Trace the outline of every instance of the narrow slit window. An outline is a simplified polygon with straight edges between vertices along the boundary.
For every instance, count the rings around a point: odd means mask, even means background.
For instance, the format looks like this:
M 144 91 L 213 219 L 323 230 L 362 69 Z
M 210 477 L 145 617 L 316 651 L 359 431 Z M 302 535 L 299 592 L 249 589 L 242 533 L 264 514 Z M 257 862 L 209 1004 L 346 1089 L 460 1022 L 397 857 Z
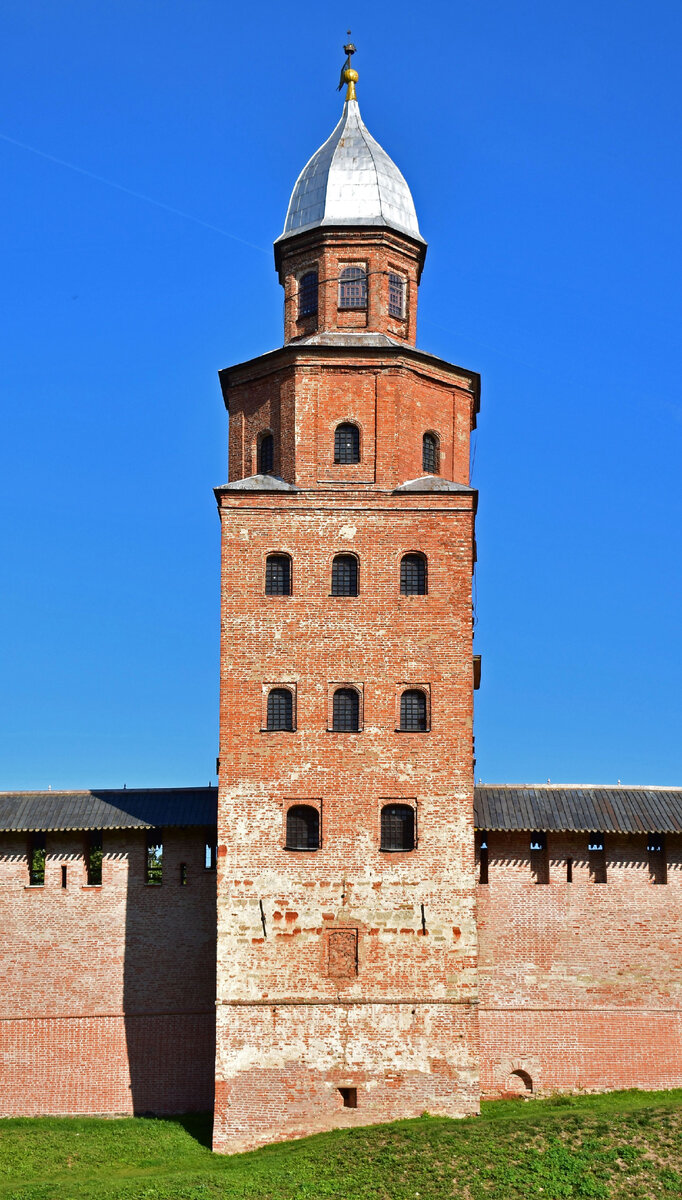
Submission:
M 667 864 L 665 844 L 665 840 L 662 834 L 649 834 L 647 838 L 647 847 L 650 879 L 653 884 L 667 884 Z
M 306 273 L 300 278 L 299 289 L 299 317 L 303 317 L 316 314 L 318 310 L 318 275 L 317 271 L 311 271 Z
M 345 422 L 336 427 L 334 437 L 334 464 L 347 465 L 360 463 L 360 440 L 359 429 L 354 423 Z
M 103 848 L 102 831 L 93 831 L 88 834 L 86 853 L 86 860 L 87 882 L 88 886 L 101 886 L 102 882 L 102 870 Z
M 403 318 L 405 314 L 405 282 L 402 277 L 394 273 L 389 273 L 389 315 L 400 318 Z
M 481 835 L 479 846 L 479 883 L 487 885 L 489 881 L 489 855 L 487 839 L 486 835 Z
M 266 557 L 265 595 L 291 595 L 291 560 L 288 554 L 272 554 Z
M 146 884 L 150 886 L 158 886 L 162 885 L 163 863 L 163 844 L 161 830 L 155 830 L 148 833 L 146 848 Z
M 187 867 L 187 863 L 181 862 L 179 868 L 179 882 L 180 886 L 187 886 L 188 880 Z
M 410 553 L 402 557 L 400 567 L 400 590 L 402 595 L 423 595 L 427 593 L 427 563 L 424 555 L 417 553 Z
M 396 804 L 384 805 L 381 811 L 381 850 L 391 852 L 405 852 L 412 851 L 415 846 L 415 833 L 414 810 L 411 805 Z
M 67 889 L 67 865 L 62 863 L 61 870 L 61 885 L 62 889 Z
M 549 865 L 546 834 L 542 831 L 532 832 L 530 838 L 530 848 L 531 870 L 536 884 L 549 884 Z
M 29 880 L 30 886 L 44 886 L 45 882 L 46 848 L 46 835 L 43 833 L 37 833 L 30 839 L 28 854 Z
M 603 834 L 594 833 L 589 836 L 588 841 L 588 855 L 590 878 L 592 882 L 600 884 L 607 882 L 607 874 L 605 844 Z
M 339 289 L 338 308 L 343 309 L 367 309 L 367 273 L 363 266 L 349 266 L 342 269 L 339 280 Z
M 332 727 L 333 731 L 350 732 L 359 732 L 359 694 L 354 688 L 339 688 L 334 692 L 332 704 Z
M 566 859 L 566 882 L 570 884 L 573 882 L 573 859 L 570 857 Z
M 354 555 L 338 555 L 333 559 L 332 568 L 331 595 L 336 596 L 358 596 L 358 562 Z
M 292 692 L 287 688 L 272 688 L 268 695 L 267 704 L 267 731 L 293 731 L 293 701 Z
M 274 439 L 272 433 L 265 433 L 260 436 L 258 447 L 258 473 L 263 474 L 269 474 L 273 473 L 274 467 Z
M 215 871 L 217 862 L 217 845 L 213 837 L 206 836 L 205 840 L 204 863 L 204 869 L 208 871 Z
M 400 703 L 400 731 L 423 732 L 427 731 L 427 713 L 426 696 L 422 690 L 411 689 L 402 693 Z
M 423 455 L 422 468 L 425 473 L 439 473 L 439 441 L 436 435 L 432 433 L 425 433 L 423 436 Z
M 297 850 L 310 851 L 319 849 L 319 814 L 317 809 L 311 805 L 294 805 L 287 811 L 286 822 L 286 849 L 291 850 Z

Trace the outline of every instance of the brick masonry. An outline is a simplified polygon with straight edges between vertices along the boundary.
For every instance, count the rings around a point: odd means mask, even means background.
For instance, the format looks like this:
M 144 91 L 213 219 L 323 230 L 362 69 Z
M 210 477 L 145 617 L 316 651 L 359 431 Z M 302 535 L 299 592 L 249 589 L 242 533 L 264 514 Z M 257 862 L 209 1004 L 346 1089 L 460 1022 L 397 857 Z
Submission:
M 220 372 L 230 416 L 229 481 L 257 474 L 259 437 L 274 436 L 274 473 L 299 490 L 217 490 L 222 536 L 220 755 L 217 877 L 204 867 L 204 830 L 166 830 L 162 887 L 145 884 L 145 833 L 105 832 L 102 887 L 86 887 L 83 834 L 48 834 L 45 886 L 28 888 L 27 837 L 4 834 L 0 847 L 3 954 L 0 959 L 0 1114 L 178 1112 L 215 1106 L 214 1147 L 227 1152 L 330 1128 L 432 1113 L 460 1116 L 477 1110 L 480 1095 L 682 1085 L 681 838 L 668 838 L 666 884 L 642 837 L 608 836 L 601 859 L 587 851 L 587 835 L 549 835 L 547 851 L 531 851 L 529 833 L 488 834 L 488 881 L 480 883 L 473 825 L 473 683 L 471 593 L 476 493 L 395 490 L 422 475 L 422 435 L 437 434 L 440 476 L 466 486 L 478 387 L 476 375 L 416 350 L 417 297 L 425 247 L 388 229 L 309 231 L 276 246 L 276 262 L 285 293 L 285 344 L 280 350 Z M 380 849 L 381 809 L 387 802 L 411 807 L 417 836 L 413 851 L 394 853 Z M 318 810 L 320 848 L 306 853 L 285 848 L 287 811 L 302 803 Z M 364 264 L 368 274 L 367 309 L 338 310 L 338 273 L 349 263 Z M 333 692 L 339 686 L 356 688 L 361 716 L 358 733 L 332 730 Z M 401 556 L 417 550 L 428 561 L 428 594 L 405 596 L 399 590 Z M 339 553 L 355 555 L 360 576 L 358 596 L 330 596 L 332 560 Z M 399 731 L 400 694 L 407 687 L 422 691 L 429 719 L 424 733 Z M 292 595 L 265 596 L 265 564 L 271 552 L 292 558 Z M 267 697 L 270 687 L 286 688 L 293 699 L 293 730 L 267 732 Z M 343 466 L 333 461 L 334 427 L 347 420 L 360 430 L 360 462 Z M 314 267 L 320 280 L 318 313 L 299 317 L 299 279 Z M 388 312 L 388 273 L 405 279 L 406 310 L 401 319 Z
M 606 835 L 603 855 L 607 882 L 594 882 L 602 867 L 587 850 L 588 834 L 548 834 L 545 883 L 536 882 L 538 864 L 531 861 L 529 833 L 488 833 L 488 885 L 479 885 L 478 916 L 480 967 L 481 1085 L 484 1096 L 526 1090 L 516 1072 L 524 1072 L 536 1092 L 675 1087 L 682 1086 L 682 919 L 682 838 L 667 838 L 667 885 L 655 884 L 656 865 L 646 851 L 646 835 Z M 570 859 L 572 882 L 566 882 Z
M 172 1112 L 209 1109 L 212 1101 L 215 973 L 215 872 L 205 870 L 203 830 L 167 830 L 164 835 L 163 885 L 145 886 L 145 832 L 103 832 L 102 887 L 87 887 L 84 834 L 48 832 L 45 886 L 28 887 L 27 836 L 4 834 L 0 843 L 0 890 L 2 897 L 3 952 L 0 958 L 0 993 L 3 998 L 0 1025 L 0 1114 Z M 180 886 L 180 863 L 187 865 L 187 886 Z M 62 867 L 66 867 L 66 888 L 62 887 Z
M 395 493 L 395 486 L 422 475 L 422 435 L 431 430 L 439 437 L 441 473 L 461 484 L 468 483 L 468 441 L 475 410 L 476 377 L 444 362 L 368 347 L 300 347 L 291 341 L 282 352 L 222 373 L 230 413 L 230 480 L 253 474 L 259 433 L 268 428 L 275 438 L 275 472 L 301 490 L 294 493 L 218 492 L 223 534 L 221 679 L 215 1149 L 234 1150 L 341 1124 L 375 1122 L 429 1111 L 460 1115 L 478 1108 L 473 836 L 471 587 L 474 493 Z M 313 252 L 322 256 L 321 279 L 369 238 L 317 236 L 284 258 L 282 273 L 289 289 L 297 268 L 309 268 Z M 380 813 L 384 803 L 408 803 L 416 814 L 417 844 L 414 851 L 394 854 L 380 849 Z M 285 810 L 294 800 L 319 809 L 322 846 L 312 854 L 284 849 Z M 263 730 L 263 692 L 276 684 L 295 689 L 296 728 L 289 733 Z M 384 331 L 385 239 L 374 250 L 367 311 L 349 315 L 375 333 Z M 338 685 L 354 686 L 361 695 L 362 731 L 348 734 L 330 730 L 331 696 Z M 423 734 L 398 731 L 400 696 L 405 687 L 423 690 L 430 724 Z M 400 593 L 400 557 L 416 550 L 428 558 L 428 595 L 405 596 Z M 264 595 L 266 557 L 273 552 L 291 555 L 293 587 L 290 596 Z M 330 596 L 332 560 L 339 553 L 357 556 L 359 595 Z M 345 420 L 360 428 L 360 462 L 344 466 L 333 463 L 334 427 Z M 336 315 L 337 282 L 319 311 L 321 324 L 347 330 L 349 314 Z M 416 322 L 417 265 L 412 259 L 406 336 Z M 356 1088 L 357 1108 L 344 1107 L 340 1088 Z M 392 234 L 393 249 L 409 260 L 409 241 Z

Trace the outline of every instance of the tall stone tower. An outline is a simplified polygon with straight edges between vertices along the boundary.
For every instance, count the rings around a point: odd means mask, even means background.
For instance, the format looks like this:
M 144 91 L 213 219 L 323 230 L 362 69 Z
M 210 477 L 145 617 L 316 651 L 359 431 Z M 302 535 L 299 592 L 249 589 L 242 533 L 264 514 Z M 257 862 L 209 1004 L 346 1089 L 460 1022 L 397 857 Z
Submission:
M 222 526 L 222 593 L 215 1150 L 231 1151 L 335 1127 L 430 1113 L 462 1115 L 478 1108 L 472 734 L 473 684 L 471 593 L 476 495 L 469 485 L 469 439 L 478 405 L 478 376 L 415 347 L 418 290 L 426 249 L 407 182 L 361 120 L 347 46 L 347 97 L 339 125 L 305 167 L 295 186 L 274 259 L 285 294 L 284 346 L 220 373 L 230 418 L 229 482 L 216 491 Z

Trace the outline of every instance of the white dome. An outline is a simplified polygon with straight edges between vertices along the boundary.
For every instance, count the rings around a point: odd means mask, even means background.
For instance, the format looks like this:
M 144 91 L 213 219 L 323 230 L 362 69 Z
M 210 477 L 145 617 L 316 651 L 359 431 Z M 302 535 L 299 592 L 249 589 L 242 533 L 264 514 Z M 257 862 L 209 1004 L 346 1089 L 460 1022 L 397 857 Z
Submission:
M 368 131 L 361 118 L 357 100 L 347 100 L 341 119 L 329 138 L 311 158 L 299 176 L 291 196 L 282 238 L 319 226 L 389 226 L 422 241 L 413 200 L 405 179 L 394 163 Z

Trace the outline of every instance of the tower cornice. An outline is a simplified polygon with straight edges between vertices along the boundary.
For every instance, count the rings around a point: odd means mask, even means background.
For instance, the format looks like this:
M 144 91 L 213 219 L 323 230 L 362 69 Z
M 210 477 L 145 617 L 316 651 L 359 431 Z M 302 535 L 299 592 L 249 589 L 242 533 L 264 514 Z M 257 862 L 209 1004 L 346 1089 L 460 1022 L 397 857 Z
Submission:
M 273 244 L 275 264 L 280 283 L 284 284 L 283 267 L 283 256 L 289 257 L 325 246 L 334 246 L 341 245 L 347 249 L 369 244 L 376 244 L 401 250 L 404 254 L 406 249 L 412 254 L 417 263 L 417 282 L 420 283 L 428 245 L 420 238 L 414 237 L 403 231 L 377 224 L 373 225 L 355 226 L 351 224 L 336 224 L 322 227 L 316 226 L 295 234 L 281 235 Z
M 219 376 L 225 406 L 229 410 L 229 392 L 232 387 L 265 377 L 284 368 L 303 365 L 315 367 L 324 366 L 379 369 L 400 366 L 416 369 L 421 373 L 437 378 L 447 377 L 449 384 L 468 392 L 472 398 L 474 415 L 480 410 L 480 374 L 459 366 L 430 353 L 405 344 L 393 343 L 387 337 L 378 345 L 371 343 L 372 335 L 355 335 L 355 340 L 349 334 L 341 341 L 291 342 L 274 350 L 221 370 Z

